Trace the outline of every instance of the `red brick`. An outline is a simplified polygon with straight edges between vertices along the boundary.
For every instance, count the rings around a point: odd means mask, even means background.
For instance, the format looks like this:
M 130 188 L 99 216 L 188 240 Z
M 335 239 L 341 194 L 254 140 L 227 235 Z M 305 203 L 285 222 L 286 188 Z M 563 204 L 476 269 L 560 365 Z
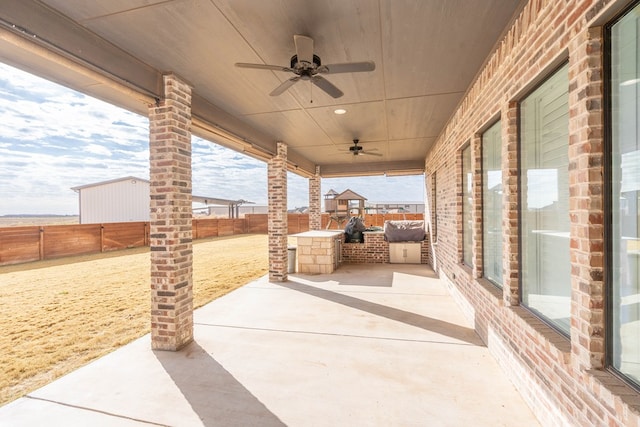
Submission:
M 604 209 L 603 190 L 604 126 L 602 22 L 592 21 L 598 12 L 614 17 L 621 7 L 615 2 L 595 2 L 588 0 L 565 2 L 530 0 L 490 57 L 436 141 L 425 162 L 429 214 L 425 216 L 433 233 L 433 262 L 443 280 L 455 277 L 452 284 L 473 306 L 477 331 L 485 338 L 489 329 L 502 340 L 507 353 L 498 352 L 500 365 L 507 369 L 529 403 L 533 406 L 543 425 L 588 425 L 609 423 L 617 426 L 638 423 L 637 411 L 626 401 L 614 409 L 602 391 L 611 385 L 593 380 L 595 373 L 604 368 L 605 315 L 604 257 Z M 518 307 L 520 290 L 519 239 L 518 101 L 533 87 L 552 71 L 569 53 L 569 146 L 571 284 L 573 295 L 570 341 Z M 498 305 L 474 278 L 482 275 L 481 191 L 474 187 L 474 270 L 471 275 L 458 265 L 462 255 L 460 201 L 461 185 L 460 148 L 471 141 L 473 149 L 473 169 L 478 177 L 479 163 L 478 134 L 494 121 L 499 111 L 501 117 L 503 148 L 503 298 L 505 305 Z M 558 413 L 563 414 L 564 421 L 553 417 Z M 524 365 L 527 376 L 519 375 Z M 620 391 L 612 386 L 614 395 Z

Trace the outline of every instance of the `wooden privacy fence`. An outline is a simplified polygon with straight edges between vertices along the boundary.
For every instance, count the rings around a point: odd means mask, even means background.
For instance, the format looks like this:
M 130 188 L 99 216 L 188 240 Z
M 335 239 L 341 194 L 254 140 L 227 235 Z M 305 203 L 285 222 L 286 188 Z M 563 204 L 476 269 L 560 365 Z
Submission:
M 103 252 L 149 245 L 149 222 L 125 222 L 119 223 L 11 227 L 0 228 L 0 266 L 69 256 Z M 242 234 L 266 234 L 268 227 L 268 214 L 247 214 L 245 218 L 230 219 L 197 218 L 192 221 L 192 231 L 194 239 Z M 423 214 L 377 214 L 364 216 L 366 226 L 383 226 L 385 220 L 394 220 L 405 219 L 410 220 L 423 219 Z M 288 214 L 288 234 L 294 234 L 309 230 L 309 216 L 305 214 Z M 329 222 L 329 215 L 323 214 L 321 227 L 325 228 Z M 330 228 L 343 229 L 346 223 L 340 227 L 334 222 Z
M 124 222 L 118 223 L 9 227 L 0 229 L 0 265 L 5 265 L 77 255 L 103 252 L 149 245 L 149 222 Z M 245 219 L 208 219 L 194 219 L 192 225 L 193 238 L 197 239 L 246 233 Z
M 245 219 L 248 233 L 255 234 L 264 234 L 268 232 L 268 214 L 245 214 Z M 288 234 L 293 234 L 303 232 L 309 230 L 309 214 L 288 214 Z
M 149 226 L 147 222 L 130 222 L 122 223 L 38 226 L 0 228 L 0 265 L 4 265 L 62 257 L 66 256 L 109 251 L 132 247 L 144 246 L 149 244 Z
M 241 234 L 247 234 L 246 219 L 226 219 L 204 218 L 200 218 L 192 220 L 192 229 L 193 239 L 198 239 L 210 237 L 217 237 Z

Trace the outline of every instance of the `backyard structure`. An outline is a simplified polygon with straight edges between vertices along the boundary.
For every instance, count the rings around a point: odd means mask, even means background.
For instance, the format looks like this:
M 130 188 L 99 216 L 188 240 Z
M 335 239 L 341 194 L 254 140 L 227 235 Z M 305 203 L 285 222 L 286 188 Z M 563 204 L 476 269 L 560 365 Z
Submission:
M 387 2 L 347 1 L 327 7 L 287 6 L 284 19 L 278 0 L 260 2 L 260 10 L 248 12 L 241 2 L 207 1 L 155 3 L 137 8 L 76 1 L 8 2 L 1 12 L 0 45 L 4 60 L 150 117 L 151 196 L 153 320 L 152 347 L 176 350 L 192 342 L 191 220 L 184 215 L 191 208 L 190 137 L 192 132 L 268 162 L 270 261 L 269 276 L 272 283 L 287 281 L 287 171 L 309 178 L 311 229 L 318 229 L 321 178 L 352 175 L 425 173 L 431 262 L 447 289 L 457 298 L 486 344 L 545 425 L 639 425 L 638 273 L 639 209 L 637 187 L 630 171 L 637 170 L 638 52 L 637 3 L 628 0 L 555 2 L 546 0 L 462 2 Z M 311 94 L 309 81 L 303 81 L 278 96 L 268 95 L 291 75 L 235 68 L 234 62 L 258 62 L 288 66 L 292 53 L 311 53 L 293 45 L 292 34 L 313 33 L 316 51 L 326 64 L 350 61 L 376 61 L 375 72 L 326 76 L 345 93 L 336 99 L 319 90 Z M 382 156 L 342 156 L 340 147 L 355 136 L 367 141 Z M 318 24 L 318 8 L 330 16 L 332 25 Z M 332 115 L 341 102 L 349 110 L 345 116 Z
M 324 211 L 330 215 L 330 221 L 326 228 L 330 228 L 333 222 L 337 224 L 339 228 L 351 217 L 362 217 L 365 211 L 365 203 L 367 199 L 360 195 L 349 189 L 346 190 L 341 193 L 337 193 L 335 190 L 331 189 L 324 196 L 324 203 L 325 201 Z
M 149 181 L 131 176 L 78 186 L 71 188 L 78 194 L 79 210 L 79 224 L 120 222 L 149 221 Z
M 150 194 L 150 181 L 138 177 L 128 176 L 115 179 L 73 187 L 72 190 L 78 193 L 79 207 L 79 224 L 88 224 L 143 221 L 148 222 L 150 218 L 149 208 Z M 232 200 L 203 196 L 192 195 L 192 202 L 204 204 L 206 209 L 210 206 L 226 206 L 228 218 L 239 218 L 239 206 L 250 202 L 243 200 Z

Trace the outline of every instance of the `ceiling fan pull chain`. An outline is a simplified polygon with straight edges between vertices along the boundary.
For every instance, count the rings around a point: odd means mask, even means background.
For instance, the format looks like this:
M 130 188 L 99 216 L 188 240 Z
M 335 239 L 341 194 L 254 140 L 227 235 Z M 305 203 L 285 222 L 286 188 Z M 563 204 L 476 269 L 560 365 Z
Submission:
M 313 85 L 310 81 L 310 102 L 312 105 L 313 101 L 312 96 L 312 91 Z

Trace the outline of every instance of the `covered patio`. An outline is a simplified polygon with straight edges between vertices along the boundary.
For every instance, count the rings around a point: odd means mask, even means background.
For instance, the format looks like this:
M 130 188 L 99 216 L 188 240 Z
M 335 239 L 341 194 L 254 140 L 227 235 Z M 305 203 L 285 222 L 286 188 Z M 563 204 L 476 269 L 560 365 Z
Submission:
M 192 134 L 268 162 L 267 185 L 269 212 L 269 278 L 275 282 L 287 282 L 287 173 L 294 173 L 309 179 L 309 229 L 321 228 L 321 179 L 329 177 L 424 174 L 426 155 L 508 23 L 523 6 L 523 1 L 493 0 L 476 4 L 448 3 L 397 4 L 392 1 L 327 2 L 323 5 L 276 0 L 267 2 L 214 0 L 111 2 L 9 0 L 0 13 L 0 57 L 2 61 L 148 117 L 150 157 L 150 211 L 152 348 L 176 351 L 193 340 L 192 299 Z M 360 150 L 352 149 L 353 140 L 360 140 Z M 411 41 L 425 41 L 420 49 Z
M 46 405 L 49 414 L 82 411 L 101 401 L 88 415 L 125 417 L 123 422 L 174 423 L 160 416 L 184 416 L 201 423 L 226 422 L 247 407 L 255 422 L 372 424 L 489 425 L 531 425 L 521 395 L 543 425 L 640 426 L 639 268 L 640 192 L 637 178 L 640 68 L 639 1 L 462 0 L 440 1 L 353 0 L 349 1 L 155 0 L 88 2 L 84 0 L 5 0 L 0 15 L 0 60 L 150 118 L 151 244 L 151 337 L 138 342 L 3 409 L 3 414 L 30 417 L 30 405 Z M 320 229 L 322 178 L 379 175 L 423 175 L 431 264 L 439 279 L 424 270 L 396 270 L 391 265 L 355 270 L 342 266 L 332 277 L 288 275 L 287 173 L 309 178 L 309 230 Z M 192 302 L 192 134 L 266 161 L 269 214 L 269 276 L 194 313 Z M 102 376 L 101 364 L 118 366 L 120 356 L 128 360 L 121 372 Z M 538 206 L 528 191 L 550 198 Z M 629 209 L 619 202 L 622 192 L 634 202 Z M 139 391 L 121 385 L 127 381 L 142 387 Z M 523 393 L 518 396 L 503 374 Z M 388 278 L 380 285 L 373 272 Z
M 382 425 L 479 426 L 538 425 L 536 419 L 475 332 L 473 322 L 465 318 L 444 285 L 427 266 L 386 264 L 373 266 L 345 265 L 331 275 L 290 275 L 287 283 L 273 284 L 265 277 L 210 303 L 194 313 L 195 340 L 178 352 L 151 351 L 148 335 L 0 409 L 0 424 L 14 426 L 51 425 L 81 426 L 116 425 L 222 426 L 257 425 L 263 426 L 302 425 L 331 426 Z

